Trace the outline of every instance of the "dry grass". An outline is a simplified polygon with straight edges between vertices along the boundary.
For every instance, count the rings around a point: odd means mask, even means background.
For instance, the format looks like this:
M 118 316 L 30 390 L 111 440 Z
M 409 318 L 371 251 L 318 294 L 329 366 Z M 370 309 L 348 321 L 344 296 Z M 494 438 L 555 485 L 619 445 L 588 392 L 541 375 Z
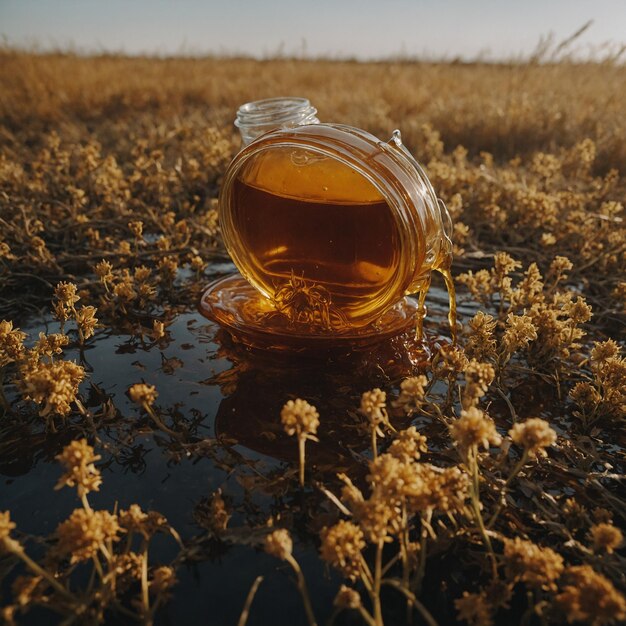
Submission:
M 206 544 L 255 543 L 291 566 L 311 625 L 321 608 L 310 595 L 289 534 L 276 520 L 293 518 L 289 503 L 303 484 L 308 521 L 304 533 L 320 545 L 320 556 L 346 579 L 337 596 L 335 609 L 355 611 L 365 623 L 378 626 L 416 610 L 424 623 L 436 623 L 425 589 L 437 558 L 460 560 L 468 573 L 461 588 L 447 579 L 460 621 L 486 626 L 495 622 L 611 624 L 626 618 L 622 532 L 626 511 L 622 495 L 626 365 L 616 340 L 624 322 L 626 247 L 623 204 L 626 193 L 626 67 L 612 64 L 488 65 L 168 59 L 28 55 L 5 50 L 0 53 L 0 298 L 0 397 L 4 433 L 17 432 L 25 420 L 46 437 L 56 430 L 85 433 L 99 455 L 115 455 L 103 442 L 103 431 L 123 423 L 128 443 L 139 434 L 103 390 L 86 401 L 87 381 L 99 377 L 83 364 L 84 347 L 114 327 L 148 347 L 165 345 L 177 310 L 193 301 L 221 251 L 215 206 L 220 177 L 239 144 L 231 125 L 236 107 L 247 100 L 278 95 L 309 96 L 323 120 L 358 125 L 385 139 L 398 126 L 452 212 L 455 225 L 455 276 L 474 315 L 466 319 L 459 348 L 442 347 L 430 362 L 401 382 L 389 373 L 384 390 L 372 389 L 354 402 L 350 475 L 330 476 L 311 462 L 326 433 L 328 412 L 296 398 L 293 390 L 276 386 L 276 392 L 295 399 L 283 408 L 284 440 L 295 433 L 302 466 L 281 476 L 257 474 L 244 486 L 280 495 L 282 509 L 260 524 L 257 518 L 232 528 L 229 494 L 216 493 L 194 511 L 204 533 L 186 539 L 174 561 L 158 567 L 149 559 L 150 540 L 157 531 L 179 536 L 157 512 L 92 510 L 87 495 L 102 483 L 94 451 L 85 441 L 75 442 L 58 457 L 67 470 L 62 484 L 77 488 L 80 506 L 46 539 L 44 557 L 33 561 L 26 538 L 16 535 L 8 513 L 0 514 L 0 544 L 11 563 L 22 563 L 2 613 L 9 622 L 38 605 L 92 624 L 114 614 L 150 624 L 173 592 L 177 566 L 201 558 Z M 199 438 L 191 426 L 157 403 L 159 389 L 140 382 L 127 390 L 171 460 L 203 457 L 222 443 Z M 27 338 L 16 326 L 51 301 L 58 332 Z M 77 592 L 76 571 L 85 571 L 86 586 Z M 248 599 L 241 623 L 250 612 L 258 580 Z M 78 350 L 79 364 L 63 357 L 68 349 Z

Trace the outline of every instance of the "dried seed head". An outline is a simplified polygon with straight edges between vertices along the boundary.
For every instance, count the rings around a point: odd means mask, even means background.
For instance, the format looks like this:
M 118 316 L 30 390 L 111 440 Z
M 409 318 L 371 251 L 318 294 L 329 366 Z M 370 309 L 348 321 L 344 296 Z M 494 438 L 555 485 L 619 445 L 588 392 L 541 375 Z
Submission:
M 497 446 L 501 444 L 501 437 L 497 432 L 493 420 L 481 410 L 475 407 L 471 407 L 461 412 L 461 417 L 450 424 L 449 428 L 451 436 L 456 446 L 464 452 L 473 446 L 481 446 L 488 449 L 490 445 Z
M 291 436 L 295 434 L 299 435 L 315 435 L 319 424 L 319 415 L 315 407 L 304 400 L 300 399 L 288 401 L 283 407 L 281 411 L 281 422 L 286 433 Z
M 155 386 L 142 383 L 137 383 L 130 387 L 128 391 L 129 396 L 132 401 L 138 404 L 152 406 L 158 396 Z
M 282 560 L 286 560 L 292 555 L 293 547 L 292 539 L 288 530 L 284 529 L 277 529 L 265 537 L 264 546 L 266 552 L 271 555 Z
M 534 458 L 538 456 L 547 456 L 546 448 L 554 444 L 557 438 L 556 432 L 552 429 L 546 421 L 540 418 L 530 418 L 524 422 L 515 424 L 509 433 L 513 442 L 525 449 L 530 457 Z

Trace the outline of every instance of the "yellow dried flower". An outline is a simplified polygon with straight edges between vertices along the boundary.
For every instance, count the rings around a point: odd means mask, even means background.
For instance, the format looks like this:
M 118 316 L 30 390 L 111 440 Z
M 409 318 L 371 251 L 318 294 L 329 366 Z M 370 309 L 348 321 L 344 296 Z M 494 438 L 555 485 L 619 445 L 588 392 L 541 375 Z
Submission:
M 563 558 L 551 549 L 546 547 L 541 547 L 530 541 L 517 537 L 512 540 L 506 539 L 504 543 L 504 557 L 507 577 L 513 581 L 523 581 L 528 585 L 548 590 L 557 588 L 555 582 L 563 572 Z
M 118 534 L 120 530 L 117 517 L 106 511 L 96 511 L 80 508 L 73 511 L 69 518 L 59 525 L 56 532 L 58 539 L 56 550 L 61 554 L 69 556 L 71 564 L 89 559 L 96 555 L 101 546 L 105 545 L 105 542 L 119 540 Z
M 567 277 L 567 272 L 573 268 L 573 264 L 567 257 L 563 256 L 556 256 L 553 260 L 550 266 L 548 273 L 549 275 L 554 277 L 556 281 L 563 279 Z
M 16 528 L 16 524 L 10 520 L 10 511 L 0 512 L 0 544 L 4 543 L 4 540 L 9 538 L 11 531 Z
M 62 304 L 67 307 L 73 307 L 76 302 L 80 299 L 77 293 L 77 287 L 75 284 L 66 282 L 59 282 L 55 288 L 54 294 L 56 299 Z
M 44 578 L 41 576 L 18 576 L 12 586 L 13 595 L 17 604 L 21 607 L 26 607 L 32 603 L 36 602 L 41 597 L 43 589 L 37 589 Z
M 66 471 L 60 478 L 54 489 L 59 489 L 65 486 L 73 487 L 77 487 L 78 495 L 80 497 L 92 491 L 98 491 L 102 481 L 100 471 L 95 467 L 94 463 L 102 458 L 98 455 L 94 455 L 94 450 L 88 443 L 86 439 L 82 439 L 70 442 L 63 450 L 56 458 L 64 467 Z
M 526 347 L 530 341 L 537 340 L 537 329 L 533 323 L 532 319 L 526 315 L 519 316 L 509 313 L 506 320 L 506 327 L 502 339 L 502 345 L 505 353 L 510 355 L 521 348 Z
M 320 552 L 322 559 L 336 568 L 347 578 L 351 580 L 356 580 L 360 574 L 361 551 L 365 548 L 365 542 L 363 534 L 359 526 L 349 521 L 341 520 L 331 528 L 324 528 L 321 533 L 321 548 Z
M 39 414 L 44 417 L 53 414 L 65 416 L 71 411 L 70 403 L 74 401 L 78 393 L 78 388 L 84 377 L 85 372 L 83 367 L 71 361 L 56 361 L 52 363 L 30 361 L 21 368 L 20 385 L 26 399 L 30 399 L 44 407 L 40 409 Z
M 333 602 L 334 606 L 340 609 L 358 609 L 361 605 L 361 595 L 354 589 L 342 584 Z
M 281 560 L 287 560 L 292 555 L 293 547 L 293 543 L 289 531 L 285 529 L 277 529 L 265 537 L 264 544 L 265 551 L 269 554 Z
M 611 581 L 595 571 L 588 565 L 567 567 L 565 575 L 570 584 L 566 585 L 556 599 L 557 604 L 565 613 L 568 623 L 577 622 L 583 622 L 592 626 L 600 626 L 626 620 L 626 600 L 622 594 L 616 590 Z
M 140 220 L 135 220 L 128 223 L 129 230 L 130 229 L 134 236 L 138 239 L 142 237 L 143 229 L 143 222 Z
M 494 332 L 496 327 L 496 322 L 492 316 L 479 311 L 468 323 L 471 330 L 467 344 L 465 347 L 465 353 L 471 358 L 479 361 L 495 357 L 496 347 L 496 340 L 494 336 Z
M 595 367 L 596 366 L 606 364 L 611 359 L 618 356 L 620 350 L 618 345 L 612 338 L 603 342 L 595 342 L 591 352 L 591 359 Z
M 538 456 L 547 456 L 546 448 L 554 444 L 557 438 L 556 432 L 552 429 L 546 421 L 540 418 L 530 418 L 523 422 L 515 424 L 509 432 L 509 434 L 514 443 L 524 448 L 530 458 L 534 458 Z
M 453 345 L 442 346 L 439 354 L 443 361 L 439 366 L 439 373 L 443 376 L 453 376 L 465 370 L 468 364 L 468 359 L 461 347 Z
M 600 523 L 591 527 L 590 534 L 593 544 L 593 548 L 595 552 L 606 552 L 610 554 L 623 543 L 623 535 L 620 529 L 610 523 Z
M 95 316 L 97 309 L 93 306 L 83 306 L 76 311 L 76 322 L 82 334 L 83 339 L 87 339 L 94 334 L 94 330 L 99 320 Z
M 388 449 L 388 453 L 401 460 L 407 462 L 411 460 L 418 460 L 422 453 L 427 452 L 427 438 L 418 432 L 414 425 L 409 428 L 399 431 Z
M 137 532 L 147 539 L 168 526 L 167 519 L 160 513 L 153 511 L 144 512 L 138 504 L 131 504 L 129 509 L 120 511 L 119 516 L 119 523 L 121 527 L 130 532 Z
M 319 415 L 315 407 L 310 404 L 306 401 L 299 398 L 295 400 L 289 400 L 283 407 L 281 411 L 281 422 L 286 433 L 291 436 L 296 435 L 315 435 L 319 424 Z
M 197 255 L 191 259 L 191 267 L 198 272 L 202 272 L 205 268 L 206 267 L 206 263 L 203 258 Z
M 112 274 L 113 266 L 109 262 L 103 259 L 103 260 L 96 264 L 94 268 L 96 275 L 100 278 L 101 282 L 105 283 L 110 282 L 113 278 L 113 272 Z
M 401 392 L 397 400 L 393 405 L 401 407 L 407 415 L 411 415 L 419 410 L 424 400 L 425 392 L 425 388 L 428 384 L 428 380 L 426 376 L 420 375 L 407 378 L 402 381 L 400 386 Z
M 142 383 L 137 383 L 130 387 L 128 391 L 129 396 L 132 401 L 138 404 L 152 406 L 158 396 L 155 386 Z
M 153 570 L 149 588 L 152 593 L 157 595 L 164 594 L 167 596 L 172 587 L 178 582 L 173 568 L 168 566 L 159 566 Z
M 471 626 L 493 626 L 493 620 L 492 616 L 493 610 L 484 593 L 470 593 L 466 591 L 461 598 L 456 599 L 454 603 L 457 611 L 457 619 L 464 620 Z
M 57 354 L 61 354 L 64 346 L 68 345 L 69 341 L 69 337 L 64 334 L 59 334 L 55 333 L 47 335 L 41 331 L 39 334 L 39 338 L 34 347 L 34 349 L 39 355 L 51 357 Z
M 165 336 L 165 327 L 164 323 L 160 321 L 155 319 L 153 322 L 153 326 L 151 336 L 154 341 L 157 341 Z
M 378 388 L 376 388 L 370 391 L 367 391 L 362 394 L 360 406 L 360 411 L 368 420 L 373 428 L 379 429 L 379 425 L 384 424 L 388 424 L 388 415 L 386 409 L 386 393 Z M 378 434 L 382 436 L 382 430 Z
M 27 335 L 18 329 L 13 329 L 13 321 L 2 320 L 0 323 L 0 368 L 4 367 L 10 363 L 21 359 L 25 350 L 23 342 Z
M 568 316 L 569 316 L 574 323 L 578 324 L 586 322 L 592 317 L 592 311 L 591 306 L 587 304 L 583 297 L 578 296 L 576 301 L 566 304 L 563 308 L 563 312 Z
M 501 442 L 501 437 L 497 432 L 493 420 L 481 410 L 476 407 L 471 407 L 466 410 L 462 410 L 460 418 L 452 422 L 449 427 L 451 436 L 455 443 L 463 452 L 469 449 L 473 446 L 483 446 L 486 450 L 492 445 L 499 446 Z

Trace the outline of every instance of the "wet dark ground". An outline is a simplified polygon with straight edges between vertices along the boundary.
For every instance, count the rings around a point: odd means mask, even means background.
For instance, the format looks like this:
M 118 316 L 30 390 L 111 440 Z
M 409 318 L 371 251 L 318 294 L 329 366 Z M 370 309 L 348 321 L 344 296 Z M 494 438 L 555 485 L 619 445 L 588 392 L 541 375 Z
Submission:
M 248 624 L 282 626 L 306 623 L 300 597 L 287 565 L 265 554 L 252 539 L 236 544 L 211 540 L 202 516 L 209 496 L 219 488 L 233 511 L 230 528 L 263 525 L 270 516 L 293 532 L 295 556 L 303 568 L 320 625 L 325 623 L 332 613 L 332 601 L 341 580 L 320 561 L 316 542 L 317 514 L 334 513 L 333 506 L 310 485 L 302 495 L 296 480 L 296 442 L 281 431 L 280 408 L 289 398 L 302 397 L 316 404 L 321 417 L 320 444 L 309 443 L 307 451 L 312 478 L 332 485 L 336 472 L 363 467 L 362 454 L 367 455 L 369 437 L 361 435 L 351 414 L 357 408 L 361 392 L 376 386 L 388 386 L 417 371 L 419 365 L 400 356 L 396 345 L 382 358 L 315 361 L 302 356 L 291 359 L 252 354 L 233 345 L 227 336 L 192 307 L 171 321 L 166 339 L 158 343 L 101 330 L 89 342 L 82 359 L 90 374 L 80 391 L 94 411 L 105 394 L 110 396 L 121 415 L 98 425 L 96 451 L 101 454 L 102 488 L 89 496 L 92 507 L 100 509 L 127 508 L 132 503 L 163 513 L 185 541 L 197 544 L 197 558 L 180 566 L 172 600 L 158 613 L 159 624 L 209 624 L 213 626 L 235 626 L 249 589 L 257 575 L 265 576 L 253 604 Z M 73 425 L 47 435 L 31 408 L 22 423 L 3 428 L 0 438 L 0 510 L 10 510 L 19 531 L 41 537 L 52 533 L 79 503 L 73 489 L 53 490 L 62 470 L 54 458 L 70 440 L 84 435 L 82 430 Z M 187 433 L 182 446 L 154 429 L 150 420 L 125 394 L 130 385 L 143 381 L 156 386 L 159 395 L 156 403 L 170 428 Z M 432 339 L 439 321 L 445 320 L 447 297 L 445 290 L 434 288 L 429 296 L 430 310 L 427 327 Z M 170 562 L 178 550 L 172 539 L 158 537 L 151 551 L 151 564 Z M 452 618 L 451 600 L 433 588 L 432 598 L 426 600 L 443 624 Z M 39 331 L 56 332 L 59 325 L 50 318 L 21 325 L 33 340 Z M 23 623 L 36 624 L 58 623 L 56 616 L 32 612 Z M 337 624 L 360 623 L 345 612 Z M 78 350 L 67 349 L 64 359 L 80 359 Z M 30 541 L 26 550 L 35 554 L 38 548 Z

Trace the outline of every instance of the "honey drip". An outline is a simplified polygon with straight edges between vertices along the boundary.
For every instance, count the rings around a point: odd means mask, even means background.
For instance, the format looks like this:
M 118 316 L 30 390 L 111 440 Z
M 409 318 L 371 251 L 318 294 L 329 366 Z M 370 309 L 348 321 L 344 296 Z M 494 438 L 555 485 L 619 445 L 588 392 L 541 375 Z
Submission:
M 454 281 L 449 266 L 445 266 L 437 269 L 443 276 L 448 294 L 449 303 L 448 320 L 452 342 L 453 344 L 457 344 L 457 312 Z

